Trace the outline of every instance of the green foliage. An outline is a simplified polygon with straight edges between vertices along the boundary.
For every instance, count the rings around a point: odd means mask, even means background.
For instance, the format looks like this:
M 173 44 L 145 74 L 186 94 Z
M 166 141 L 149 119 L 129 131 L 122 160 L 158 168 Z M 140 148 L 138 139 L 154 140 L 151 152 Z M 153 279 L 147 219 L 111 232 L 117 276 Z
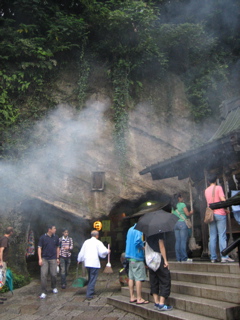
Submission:
M 128 77 L 130 70 L 130 63 L 120 59 L 114 70 L 112 75 L 113 81 L 114 92 L 113 103 L 112 107 L 114 111 L 115 135 L 114 133 L 115 142 L 115 146 L 117 153 L 120 165 L 121 172 L 124 174 L 124 170 L 125 166 L 127 149 L 126 151 L 126 137 L 125 137 L 128 126 L 128 108 L 127 108 L 129 100 L 129 89 L 130 83 Z
M 83 106 L 85 101 L 89 75 L 90 73 L 90 65 L 88 59 L 87 59 L 85 54 L 84 51 L 85 48 L 83 46 L 79 61 L 79 71 L 78 90 L 78 98 L 79 108 L 80 110 Z
M 30 283 L 30 278 L 28 275 L 27 277 L 20 274 L 15 273 L 15 272 L 10 269 L 12 271 L 13 279 L 13 289 L 17 289 L 22 287 Z M 3 293 L 10 291 L 8 290 L 10 289 L 6 286 L 8 285 L 4 285 L 1 290 L 0 292 Z
M 0 24 L 2 27 L 0 30 L 0 38 L 4 40 L 0 42 L 0 65 L 1 69 L 0 82 L 0 122 L 3 128 L 16 122 L 21 111 L 20 107 L 23 102 L 27 100 L 27 95 L 31 96 L 43 93 L 43 88 L 47 80 L 52 77 L 58 64 L 65 63 L 63 53 L 72 51 L 82 47 L 82 43 L 86 37 L 85 24 L 82 18 L 64 12 L 52 1 L 34 1 L 26 0 L 24 1 L 14 1 L 5 5 L 9 7 L 0 18 Z M 13 16 L 8 12 L 14 12 Z
M 240 5 L 238 0 L 221 0 L 209 2 L 208 0 L 181 0 L 177 1 L 155 0 L 74 0 L 70 1 L 40 0 L 2 0 L 0 7 L 0 121 L 1 127 L 0 131 L 21 121 L 24 113 L 22 105 L 29 105 L 28 115 L 37 118 L 42 111 L 38 109 L 42 99 L 50 105 L 44 89 L 62 66 L 74 58 L 79 66 L 78 95 L 79 107 L 83 107 L 88 87 L 88 81 L 91 68 L 89 56 L 108 66 L 108 75 L 113 87 L 114 95 L 113 107 L 117 150 L 120 157 L 126 155 L 125 134 L 127 130 L 127 116 L 130 100 L 137 97 L 139 90 L 147 80 L 158 81 L 164 77 L 168 71 L 179 75 L 184 82 L 192 116 L 197 122 L 211 114 L 214 105 L 224 98 L 222 87 L 228 83 L 229 67 L 239 60 L 240 50 L 240 38 L 239 34 L 240 20 Z M 239 94 L 239 86 L 235 85 L 234 90 Z

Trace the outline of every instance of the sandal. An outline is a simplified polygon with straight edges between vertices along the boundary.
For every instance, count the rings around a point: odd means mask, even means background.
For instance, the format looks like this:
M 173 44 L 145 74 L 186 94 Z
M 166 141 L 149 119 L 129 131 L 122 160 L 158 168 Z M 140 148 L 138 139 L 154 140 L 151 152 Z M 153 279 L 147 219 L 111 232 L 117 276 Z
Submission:
M 143 302 L 137 302 L 135 303 L 139 305 L 142 304 L 148 304 L 150 302 L 146 300 L 141 301 Z
M 131 301 L 130 299 L 129 303 L 136 303 L 137 301 L 137 299 L 133 300 Z

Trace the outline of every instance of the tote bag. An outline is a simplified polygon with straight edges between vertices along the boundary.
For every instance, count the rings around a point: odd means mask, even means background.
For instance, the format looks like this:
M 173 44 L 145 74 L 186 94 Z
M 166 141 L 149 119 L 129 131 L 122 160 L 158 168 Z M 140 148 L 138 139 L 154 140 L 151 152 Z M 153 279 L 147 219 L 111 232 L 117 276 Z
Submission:
M 161 259 L 161 254 L 159 252 L 155 252 L 148 244 L 146 241 L 145 252 L 145 258 L 147 266 L 154 271 L 155 271 L 160 267 Z

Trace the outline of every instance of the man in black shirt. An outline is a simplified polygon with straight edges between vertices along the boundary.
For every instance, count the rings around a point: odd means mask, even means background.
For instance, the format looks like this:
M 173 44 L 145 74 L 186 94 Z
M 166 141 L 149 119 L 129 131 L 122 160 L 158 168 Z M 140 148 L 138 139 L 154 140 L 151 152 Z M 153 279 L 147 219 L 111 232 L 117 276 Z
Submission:
M 48 227 L 48 232 L 40 237 L 38 245 L 38 252 L 39 264 L 41 267 L 41 285 L 42 293 L 39 298 L 43 299 L 46 298 L 46 293 L 48 270 L 50 270 L 51 280 L 51 287 L 54 293 L 59 293 L 56 287 L 57 275 L 57 265 L 59 265 L 59 250 L 60 252 L 59 243 L 59 238 L 55 235 L 56 231 L 56 226 L 52 225 Z

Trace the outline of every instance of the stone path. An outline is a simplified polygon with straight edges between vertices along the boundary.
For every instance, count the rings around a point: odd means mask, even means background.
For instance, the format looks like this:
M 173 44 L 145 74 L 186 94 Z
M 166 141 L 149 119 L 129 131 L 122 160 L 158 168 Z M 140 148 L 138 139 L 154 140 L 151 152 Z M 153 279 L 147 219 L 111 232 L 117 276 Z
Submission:
M 70 275 L 68 285 L 65 290 L 59 289 L 59 294 L 48 293 L 47 298 L 43 300 L 39 298 L 40 288 L 40 280 L 36 278 L 32 280 L 30 284 L 24 287 L 15 290 L 13 295 L 9 292 L 0 296 L 2 297 L 6 297 L 7 301 L 0 305 L 0 319 L 3 320 L 40 320 L 38 319 L 51 320 L 55 319 L 62 320 L 90 320 L 94 319 L 99 320 L 118 320 L 122 319 L 131 320 L 143 320 L 143 318 L 116 308 L 107 304 L 107 297 L 121 293 L 120 292 L 120 285 L 118 279 L 118 274 L 119 266 L 114 268 L 114 274 L 106 274 L 100 271 L 96 287 L 96 294 L 91 301 L 85 300 L 86 288 L 75 288 L 71 287 L 71 283 L 74 279 L 74 274 Z M 58 278 L 58 283 L 60 282 Z

